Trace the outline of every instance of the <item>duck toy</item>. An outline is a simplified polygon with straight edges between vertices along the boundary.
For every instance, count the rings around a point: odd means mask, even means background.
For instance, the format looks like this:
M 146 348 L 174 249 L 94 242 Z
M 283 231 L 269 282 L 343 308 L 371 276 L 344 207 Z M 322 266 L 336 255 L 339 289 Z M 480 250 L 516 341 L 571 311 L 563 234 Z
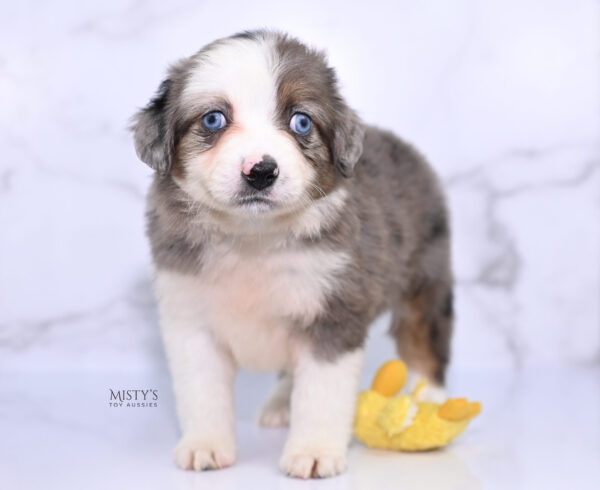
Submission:
M 371 448 L 405 451 L 425 451 L 440 448 L 448 445 L 462 433 L 481 410 L 481 404 L 477 402 L 470 402 L 465 398 L 451 398 L 440 404 L 421 400 L 427 387 L 426 380 L 419 381 L 412 393 L 397 395 L 407 382 L 407 367 L 401 360 L 393 360 L 384 364 L 377 373 L 370 389 L 360 393 L 358 398 L 354 430 L 356 438 Z

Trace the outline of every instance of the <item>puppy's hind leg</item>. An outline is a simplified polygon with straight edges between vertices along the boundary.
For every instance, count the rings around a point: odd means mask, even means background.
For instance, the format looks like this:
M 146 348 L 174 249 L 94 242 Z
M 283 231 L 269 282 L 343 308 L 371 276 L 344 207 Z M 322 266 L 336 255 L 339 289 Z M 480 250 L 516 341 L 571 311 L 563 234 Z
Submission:
M 423 283 L 410 295 L 401 301 L 393 311 L 393 320 L 391 333 L 396 342 L 397 350 L 401 358 L 406 362 L 408 367 L 415 375 L 413 378 L 416 382 L 420 376 L 427 378 L 431 385 L 424 397 L 432 401 L 438 401 L 446 397 L 443 389 L 450 352 L 450 343 L 453 324 L 452 287 L 449 281 L 437 280 Z
M 286 427 L 289 425 L 290 413 L 290 402 L 293 385 L 293 379 L 290 373 L 282 371 L 279 375 L 276 385 L 263 406 L 260 411 L 258 420 L 260 425 L 264 427 Z

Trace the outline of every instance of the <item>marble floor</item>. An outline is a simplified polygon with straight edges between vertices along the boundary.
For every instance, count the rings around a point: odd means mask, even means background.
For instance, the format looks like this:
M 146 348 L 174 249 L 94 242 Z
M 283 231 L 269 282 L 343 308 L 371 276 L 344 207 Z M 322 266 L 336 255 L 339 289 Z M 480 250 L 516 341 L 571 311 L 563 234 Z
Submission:
M 237 388 L 239 454 L 237 464 L 226 470 L 197 473 L 179 471 L 171 464 L 170 451 L 178 436 L 168 378 L 163 374 L 124 375 L 24 374 L 0 374 L 0 487 L 8 489 L 72 488 L 219 489 L 259 488 L 412 489 L 600 489 L 600 369 L 582 369 L 575 370 L 531 369 L 516 374 L 505 371 L 451 372 L 450 391 L 483 401 L 483 413 L 462 437 L 446 450 L 420 454 L 398 454 L 367 449 L 354 440 L 350 450 L 349 471 L 340 477 L 317 481 L 299 481 L 284 477 L 277 470 L 278 455 L 284 442 L 286 430 L 260 429 L 253 422 L 253 414 L 269 386 L 269 378 L 246 374 L 239 376 Z M 158 389 L 158 407 L 138 408 L 109 408 L 109 391 L 120 389 Z

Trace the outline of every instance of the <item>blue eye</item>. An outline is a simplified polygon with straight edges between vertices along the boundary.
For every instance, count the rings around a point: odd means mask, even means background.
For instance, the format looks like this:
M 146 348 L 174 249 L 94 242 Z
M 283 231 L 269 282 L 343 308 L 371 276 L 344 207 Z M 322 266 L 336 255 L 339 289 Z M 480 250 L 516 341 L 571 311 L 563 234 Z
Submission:
M 205 128 L 210 131 L 216 131 L 222 128 L 226 125 L 226 119 L 223 113 L 218 111 L 210 112 L 203 116 L 202 121 Z
M 309 116 L 303 113 L 298 112 L 293 115 L 290 121 L 290 126 L 291 130 L 300 135 L 305 135 L 309 132 L 311 128 L 312 122 Z

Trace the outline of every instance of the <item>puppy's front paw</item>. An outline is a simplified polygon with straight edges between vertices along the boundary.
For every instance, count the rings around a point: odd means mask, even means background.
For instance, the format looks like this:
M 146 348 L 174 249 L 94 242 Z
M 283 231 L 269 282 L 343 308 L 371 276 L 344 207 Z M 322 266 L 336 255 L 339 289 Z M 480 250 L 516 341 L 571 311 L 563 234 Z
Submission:
M 309 450 L 307 451 L 285 451 L 280 461 L 280 467 L 283 472 L 292 477 L 305 479 L 312 478 L 323 478 L 335 476 L 346 470 L 346 451 L 318 450 Z
M 191 470 L 200 471 L 210 469 L 218 469 L 230 466 L 235 462 L 235 444 L 225 439 L 217 440 L 209 440 L 198 437 L 184 436 L 175 448 L 174 455 L 175 462 L 178 467 L 185 470 Z

